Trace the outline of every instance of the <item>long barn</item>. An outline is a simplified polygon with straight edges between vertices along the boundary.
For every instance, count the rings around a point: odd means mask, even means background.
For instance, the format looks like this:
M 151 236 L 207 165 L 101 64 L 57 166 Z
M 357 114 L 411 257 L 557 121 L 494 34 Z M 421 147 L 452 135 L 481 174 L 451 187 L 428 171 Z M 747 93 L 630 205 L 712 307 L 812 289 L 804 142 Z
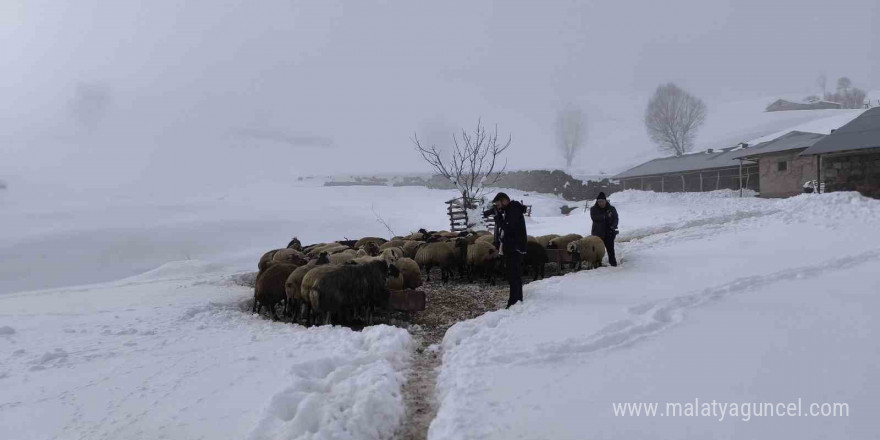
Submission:
M 752 160 L 738 159 L 738 155 L 745 145 L 718 150 L 710 149 L 703 152 L 691 153 L 679 156 L 660 158 L 649 161 L 618 174 L 613 178 L 621 182 L 623 189 L 636 189 L 660 192 L 698 192 L 722 189 L 735 189 L 745 188 L 757 191 L 759 187 L 759 177 L 758 164 Z

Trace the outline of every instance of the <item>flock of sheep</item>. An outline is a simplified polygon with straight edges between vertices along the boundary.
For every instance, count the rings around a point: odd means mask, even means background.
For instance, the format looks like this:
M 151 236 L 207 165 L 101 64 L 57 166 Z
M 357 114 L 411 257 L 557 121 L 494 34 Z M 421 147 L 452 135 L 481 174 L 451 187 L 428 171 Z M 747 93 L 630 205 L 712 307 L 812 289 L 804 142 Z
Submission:
M 419 230 L 415 233 L 386 239 L 375 237 L 316 244 L 303 247 L 296 237 L 285 248 L 268 251 L 259 260 L 256 280 L 253 313 L 259 313 L 266 306 L 273 319 L 278 319 L 277 306 L 283 306 L 284 314 L 294 322 L 304 321 L 309 325 L 320 321 L 326 324 L 357 319 L 371 324 L 375 310 L 388 308 L 391 291 L 419 288 L 422 284 L 422 273 L 429 282 L 432 268 L 439 268 L 441 279 L 445 282 L 454 277 L 457 270 L 459 278 L 472 282 L 476 275 L 494 284 L 496 275 L 504 272 L 501 268 L 503 261 L 493 242 L 493 235 L 485 231 L 448 232 Z M 571 267 L 580 269 L 582 262 L 589 268 L 599 267 L 606 251 L 599 237 L 570 234 L 561 236 L 553 234 L 536 237 L 529 236 L 527 250 L 523 260 L 523 269 L 532 272 L 534 279 L 543 278 L 545 265 L 550 262 L 547 249 L 565 249 L 571 257 Z

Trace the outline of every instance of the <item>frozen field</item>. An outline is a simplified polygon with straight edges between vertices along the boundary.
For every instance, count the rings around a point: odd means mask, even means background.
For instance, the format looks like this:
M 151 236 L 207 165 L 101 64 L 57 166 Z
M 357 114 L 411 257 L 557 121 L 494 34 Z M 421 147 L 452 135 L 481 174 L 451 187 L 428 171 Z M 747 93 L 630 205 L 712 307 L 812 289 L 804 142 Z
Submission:
M 443 361 L 437 384 L 439 411 L 428 432 L 431 439 L 488 438 L 722 438 L 870 438 L 877 433 L 877 350 L 880 271 L 880 202 L 847 193 L 807 196 L 784 200 L 739 199 L 734 193 L 658 194 L 632 191 L 611 196 L 622 217 L 619 249 L 624 265 L 547 279 L 526 286 L 526 304 L 455 325 L 442 341 Z M 405 413 L 400 393 L 413 343 L 405 329 L 378 325 L 360 333 L 337 327 L 305 328 L 253 318 L 242 309 L 252 291 L 230 283 L 231 274 L 253 269 L 262 250 L 285 245 L 293 234 L 308 242 L 367 235 L 390 235 L 376 217 L 378 213 L 396 233 L 447 226 L 442 203 L 451 193 L 420 188 L 263 186 L 181 200 L 172 205 L 115 198 L 93 203 L 30 204 L 7 193 L 1 201 L 10 221 L 0 239 L 0 438 L 25 439 L 167 438 L 171 439 L 390 438 Z M 848 402 L 849 418 L 753 418 L 749 421 L 703 417 L 614 417 L 614 402 L 704 401 Z M 589 231 L 588 217 L 580 209 L 562 218 L 555 197 L 531 195 L 524 198 L 536 206 L 528 225 L 531 234 Z

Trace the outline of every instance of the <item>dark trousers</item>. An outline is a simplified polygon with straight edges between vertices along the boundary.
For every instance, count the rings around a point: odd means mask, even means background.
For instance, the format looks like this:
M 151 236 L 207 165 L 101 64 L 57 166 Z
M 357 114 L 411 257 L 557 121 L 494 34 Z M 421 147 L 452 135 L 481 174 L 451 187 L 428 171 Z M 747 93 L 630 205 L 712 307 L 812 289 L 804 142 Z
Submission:
M 612 266 L 617 266 L 617 262 L 614 247 L 614 243 L 615 235 L 614 234 L 604 237 L 603 239 L 608 257 L 609 264 Z
M 515 250 L 510 250 L 504 249 L 504 253 L 505 263 L 507 271 L 507 275 L 510 287 L 510 292 L 508 302 L 508 307 L 518 302 L 523 300 L 521 270 L 522 253 L 521 254 Z

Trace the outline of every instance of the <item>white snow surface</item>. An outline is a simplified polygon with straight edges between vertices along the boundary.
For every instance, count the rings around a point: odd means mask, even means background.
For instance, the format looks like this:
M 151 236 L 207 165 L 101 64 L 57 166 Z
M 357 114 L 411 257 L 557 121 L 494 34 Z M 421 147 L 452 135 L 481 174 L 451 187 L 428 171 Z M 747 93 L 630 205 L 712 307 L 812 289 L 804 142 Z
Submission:
M 429 439 L 500 439 L 667 438 L 686 439 L 873 438 L 880 426 L 877 419 L 880 353 L 877 349 L 880 272 L 880 202 L 851 193 L 804 195 L 784 200 L 737 198 L 733 192 L 697 194 L 665 194 L 628 191 L 610 196 L 620 213 L 622 231 L 617 249 L 624 264 L 547 279 L 527 285 L 523 304 L 454 325 L 443 339 L 443 364 L 438 380 L 439 412 L 429 429 Z M 612 406 L 614 402 L 694 402 L 695 397 L 704 402 L 794 402 L 847 402 L 850 417 L 830 418 L 755 417 L 746 422 L 735 417 L 615 417 Z M 533 220 L 530 233 L 588 232 L 586 216 L 579 210 L 576 216 Z
M 386 439 L 398 425 L 404 410 L 400 389 L 413 341 L 404 329 L 380 325 L 356 332 L 346 328 L 326 326 L 312 328 L 273 322 L 249 314 L 244 303 L 253 291 L 229 283 L 222 267 L 212 263 L 186 261 L 169 263 L 143 275 L 103 284 L 0 295 L 0 322 L 16 329 L 0 339 L 0 439 L 162 439 L 266 439 L 289 438 L 314 439 Z
M 878 430 L 877 319 L 880 266 L 879 202 L 851 193 L 804 195 L 781 201 L 741 197 L 734 191 L 676 194 L 625 191 L 608 197 L 621 214 L 618 253 L 624 264 L 547 279 L 526 286 L 526 303 L 454 325 L 438 347 L 444 357 L 437 384 L 439 411 L 429 430 L 430 439 L 513 438 L 678 438 L 687 439 L 872 438 Z M 123 197 L 91 202 L 58 199 L 48 205 L 9 193 L 1 200 L 9 221 L 0 236 L 0 438 L 335 439 L 389 439 L 405 414 L 401 392 L 414 344 L 406 330 L 382 325 L 357 332 L 342 327 L 305 327 L 272 322 L 250 315 L 245 303 L 253 292 L 229 281 L 236 273 L 253 270 L 261 253 L 298 235 L 304 243 L 368 235 L 390 236 L 377 214 L 399 235 L 419 228 L 446 229 L 445 201 L 455 193 L 421 188 L 286 186 L 263 184 L 170 203 Z M 843 402 L 850 404 L 849 418 L 754 418 L 747 422 L 730 418 L 614 417 L 612 402 L 686 402 L 693 400 Z M 553 196 L 504 190 L 534 207 L 528 226 L 531 235 L 590 231 L 584 202 L 570 203 Z M 562 204 L 581 206 L 566 217 L 559 213 Z

